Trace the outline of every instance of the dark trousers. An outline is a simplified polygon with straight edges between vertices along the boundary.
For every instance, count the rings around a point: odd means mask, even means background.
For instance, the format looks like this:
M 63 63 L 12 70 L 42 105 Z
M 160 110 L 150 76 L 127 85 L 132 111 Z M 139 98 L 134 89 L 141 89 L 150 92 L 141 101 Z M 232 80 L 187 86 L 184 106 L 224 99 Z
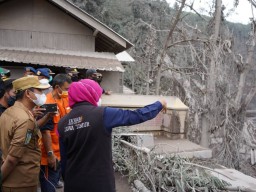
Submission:
M 56 188 L 55 187 L 59 181 L 60 169 L 55 170 L 47 166 L 41 165 L 40 170 L 40 176 L 39 176 L 41 188 L 41 192 L 56 192 Z

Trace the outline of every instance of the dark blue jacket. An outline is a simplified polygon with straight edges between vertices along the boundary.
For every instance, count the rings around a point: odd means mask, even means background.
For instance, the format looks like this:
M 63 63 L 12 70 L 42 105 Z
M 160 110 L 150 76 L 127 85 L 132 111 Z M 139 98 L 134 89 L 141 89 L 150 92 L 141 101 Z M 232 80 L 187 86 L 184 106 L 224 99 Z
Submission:
M 59 134 L 62 169 L 65 185 L 64 191 L 69 192 L 73 191 L 80 192 L 88 191 L 93 192 L 115 192 L 115 186 L 112 159 L 112 151 L 111 136 L 112 128 L 120 126 L 127 126 L 141 123 L 153 118 L 162 110 L 162 104 L 158 102 L 133 111 L 107 107 L 97 107 L 85 102 L 75 104 L 71 112 L 62 118 L 58 125 Z

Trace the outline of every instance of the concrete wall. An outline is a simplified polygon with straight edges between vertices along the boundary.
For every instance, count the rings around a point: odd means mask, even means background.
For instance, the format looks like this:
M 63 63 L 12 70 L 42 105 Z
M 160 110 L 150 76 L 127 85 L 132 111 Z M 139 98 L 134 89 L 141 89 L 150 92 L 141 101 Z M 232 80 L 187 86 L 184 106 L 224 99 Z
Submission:
M 0 46 L 5 47 L 32 48 L 61 50 L 82 51 L 95 51 L 95 39 L 93 36 L 93 31 L 59 9 L 45 0 L 13 0 L 0 4 Z
M 186 111 L 178 111 L 178 112 L 174 110 L 167 110 L 167 114 L 160 113 L 154 118 L 153 119 L 137 125 L 130 126 L 133 131 L 140 132 L 152 133 L 155 135 L 164 135 L 169 138 L 172 139 L 185 139 L 186 137 L 186 132 L 184 128 L 186 115 Z
M 102 88 L 103 88 L 107 91 L 109 90 L 113 92 L 114 93 L 123 93 L 123 85 L 122 81 L 123 81 L 122 77 L 122 73 L 120 72 L 112 72 L 114 71 L 109 72 L 103 71 L 98 71 L 103 74 L 103 80 L 101 84 Z

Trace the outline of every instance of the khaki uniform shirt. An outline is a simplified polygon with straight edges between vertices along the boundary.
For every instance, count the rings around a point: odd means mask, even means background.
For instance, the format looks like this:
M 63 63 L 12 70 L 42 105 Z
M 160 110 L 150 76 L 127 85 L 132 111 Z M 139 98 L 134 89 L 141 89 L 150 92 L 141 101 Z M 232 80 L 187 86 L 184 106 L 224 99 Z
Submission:
M 0 117 L 0 148 L 2 149 L 3 157 L 4 161 L 8 155 L 19 158 L 19 162 L 3 183 L 3 187 L 27 187 L 34 186 L 38 184 L 38 177 L 40 169 L 40 163 L 41 153 L 40 148 L 38 142 L 40 136 L 40 131 L 37 129 L 36 122 L 31 112 L 20 102 L 16 101 L 14 105 L 6 110 Z

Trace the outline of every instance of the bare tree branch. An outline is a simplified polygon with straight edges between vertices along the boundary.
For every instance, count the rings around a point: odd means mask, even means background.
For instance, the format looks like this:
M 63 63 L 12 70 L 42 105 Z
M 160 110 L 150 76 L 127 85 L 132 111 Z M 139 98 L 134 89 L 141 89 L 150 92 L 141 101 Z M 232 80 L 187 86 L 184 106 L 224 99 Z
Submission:
M 206 21 L 206 19 L 202 17 L 202 15 L 193 8 L 193 3 L 190 5 L 189 5 L 185 3 L 185 6 L 189 7 L 190 9 L 194 11 L 197 15 L 205 21 Z M 181 3 L 183 1 L 176 0 L 176 1 Z
M 169 33 L 165 42 L 165 44 L 162 52 L 160 57 L 160 61 L 158 65 L 157 71 L 156 88 L 156 95 L 159 95 L 160 84 L 161 76 L 161 70 L 164 58 L 166 54 L 167 48 L 169 43 L 172 39 L 172 36 L 177 24 L 178 24 L 179 20 L 180 20 L 180 16 L 184 7 L 186 0 L 182 0 L 181 5 L 174 19 L 174 21 L 170 29 Z
M 186 42 L 198 42 L 196 41 L 201 42 L 208 42 L 208 40 L 206 39 L 187 39 L 183 40 L 177 41 L 168 46 L 167 45 L 167 49 L 168 49 L 178 44 L 180 44 Z

